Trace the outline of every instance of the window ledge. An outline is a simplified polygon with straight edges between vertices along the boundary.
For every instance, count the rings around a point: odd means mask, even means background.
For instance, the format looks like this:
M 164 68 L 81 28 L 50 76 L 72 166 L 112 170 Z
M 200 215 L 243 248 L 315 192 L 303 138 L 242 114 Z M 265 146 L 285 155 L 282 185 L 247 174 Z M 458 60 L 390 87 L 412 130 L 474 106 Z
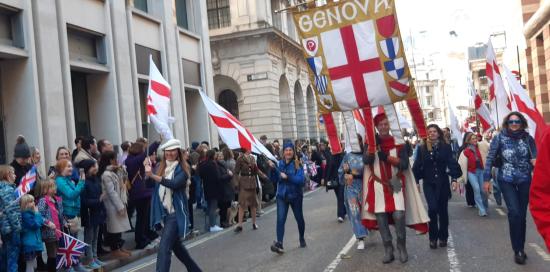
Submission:
M 161 20 L 158 19 L 150 15 L 150 14 L 136 8 L 132 7 L 132 14 L 136 15 L 145 19 L 156 23 L 160 25 L 162 24 Z
M 23 49 L 16 47 L 4 44 L 0 44 L 0 58 L 11 59 L 22 58 L 26 58 L 28 57 L 28 53 Z
M 181 27 L 182 26 L 178 26 L 178 29 L 180 33 L 181 34 L 192 37 L 193 38 L 197 40 L 201 40 L 201 36 L 198 34 L 186 29 Z
M 77 60 L 70 60 L 70 66 L 76 71 L 84 72 L 87 73 L 98 74 L 109 73 L 109 68 L 105 65 L 100 64 L 98 63 L 94 63 Z

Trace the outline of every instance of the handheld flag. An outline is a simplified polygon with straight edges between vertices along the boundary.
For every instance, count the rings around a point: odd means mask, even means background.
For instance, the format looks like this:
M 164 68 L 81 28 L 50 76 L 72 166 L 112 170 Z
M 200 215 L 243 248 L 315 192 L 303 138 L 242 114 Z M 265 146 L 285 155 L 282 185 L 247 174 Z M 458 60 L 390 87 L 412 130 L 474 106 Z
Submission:
M 274 161 L 277 160 L 272 153 L 267 150 L 257 139 L 230 113 L 207 96 L 204 92 L 200 91 L 201 98 L 213 122 L 217 128 L 220 136 L 230 149 L 234 149 L 243 148 L 255 153 L 262 154 Z
M 147 98 L 147 110 L 148 122 L 153 123 L 155 130 L 162 135 L 165 140 L 168 140 L 174 138 L 171 130 L 169 124 L 175 122 L 174 118 L 170 116 L 170 106 L 171 88 L 168 82 L 164 78 L 154 63 L 150 54 L 150 60 L 149 83 Z
M 57 264 L 56 269 L 58 270 L 62 268 L 62 267 L 69 268 L 79 263 L 79 257 L 84 254 L 85 248 L 89 245 L 63 232 L 59 241 L 59 245 L 57 253 Z
M 36 183 L 37 175 L 37 171 L 36 166 L 33 166 L 25 175 L 21 180 L 20 184 L 19 185 L 16 189 L 15 191 L 16 199 L 18 199 L 29 192 L 33 189 Z
M 486 72 L 489 82 L 489 93 L 491 112 L 491 117 L 497 126 L 504 120 L 505 116 L 509 114 L 511 109 L 509 100 L 506 92 L 497 61 L 494 49 L 490 40 L 489 39 L 487 51 Z

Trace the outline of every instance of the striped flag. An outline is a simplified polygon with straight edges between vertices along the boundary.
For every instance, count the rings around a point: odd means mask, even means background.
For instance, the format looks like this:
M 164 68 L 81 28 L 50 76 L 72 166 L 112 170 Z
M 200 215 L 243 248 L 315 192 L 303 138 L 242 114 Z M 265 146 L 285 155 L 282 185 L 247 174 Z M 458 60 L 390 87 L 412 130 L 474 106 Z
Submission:
M 37 177 L 37 173 L 36 166 L 33 166 L 25 175 L 21 180 L 20 184 L 19 185 L 16 189 L 15 191 L 16 199 L 18 199 L 29 192 L 34 188 L 36 181 Z

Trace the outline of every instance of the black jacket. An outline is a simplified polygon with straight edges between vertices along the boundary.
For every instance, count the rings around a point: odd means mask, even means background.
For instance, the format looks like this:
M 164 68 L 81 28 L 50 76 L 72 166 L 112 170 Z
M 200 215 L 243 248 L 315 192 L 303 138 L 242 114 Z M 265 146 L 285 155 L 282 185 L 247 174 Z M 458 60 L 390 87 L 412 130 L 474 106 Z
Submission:
M 231 180 L 232 182 L 232 176 L 230 176 L 226 167 L 222 162 L 216 161 L 220 174 L 220 180 L 223 186 L 223 191 L 221 201 L 226 202 L 230 202 L 234 200 L 235 198 L 235 192 Z
M 421 145 L 417 158 L 414 162 L 413 167 L 413 171 L 417 184 L 421 178 L 424 183 L 442 185 L 445 187 L 449 187 L 449 176 L 455 180 L 462 176 L 462 172 L 458 162 L 454 159 L 452 150 L 450 145 L 445 143 L 439 143 L 433 147 L 432 152 L 428 151 L 426 145 Z
M 104 204 L 100 201 L 101 193 L 102 195 L 101 179 L 96 176 L 86 177 L 85 186 L 80 197 L 81 201 L 81 218 L 82 226 L 86 227 L 94 225 L 95 226 L 105 223 L 106 217 L 106 212 Z
M 22 177 L 26 175 L 26 174 L 32 167 L 32 166 L 28 164 L 26 165 L 20 165 L 15 159 L 11 162 L 10 167 L 11 165 L 14 169 L 15 175 L 16 175 L 16 179 L 15 183 L 17 187 L 20 184 Z
M 221 200 L 223 195 L 223 185 L 222 178 L 219 167 L 216 161 L 208 160 L 201 162 L 198 166 L 198 173 L 202 180 L 203 184 L 205 199 L 210 200 Z

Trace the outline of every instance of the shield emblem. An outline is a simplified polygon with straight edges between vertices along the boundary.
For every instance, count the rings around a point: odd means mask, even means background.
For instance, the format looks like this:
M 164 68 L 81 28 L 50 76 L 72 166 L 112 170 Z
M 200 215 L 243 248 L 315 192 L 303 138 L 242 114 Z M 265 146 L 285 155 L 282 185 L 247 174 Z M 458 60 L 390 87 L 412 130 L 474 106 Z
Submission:
M 405 71 L 404 60 L 403 58 L 397 58 L 384 62 L 384 66 L 387 73 L 394 79 L 399 79 L 403 76 Z
M 397 37 L 393 37 L 386 39 L 379 42 L 380 46 L 381 49 L 386 57 L 390 59 L 394 59 L 399 53 L 400 47 L 399 38 Z
M 323 95 L 326 94 L 328 81 L 326 76 L 324 75 L 318 75 L 320 76 L 315 76 L 315 86 L 318 92 Z
M 323 64 L 322 59 L 321 57 L 312 57 L 306 59 L 309 66 L 312 71 L 313 71 L 315 75 L 319 76 L 323 68 Z
M 314 57 L 317 54 L 319 45 L 318 42 L 318 37 L 316 36 L 308 38 L 305 39 L 302 39 L 302 43 L 305 50 L 310 57 Z
M 333 108 L 334 104 L 332 97 L 330 94 L 325 94 L 327 95 L 320 95 L 319 98 L 321 105 L 327 109 L 327 110 L 331 110 Z
M 378 29 L 378 32 L 385 38 L 390 38 L 393 34 L 394 33 L 396 28 L 396 24 L 394 15 L 389 15 L 376 20 L 376 24 Z
M 404 78 L 399 80 L 393 81 L 392 80 L 389 84 L 393 94 L 399 97 L 403 97 L 407 95 L 410 90 L 409 82 L 409 78 Z

